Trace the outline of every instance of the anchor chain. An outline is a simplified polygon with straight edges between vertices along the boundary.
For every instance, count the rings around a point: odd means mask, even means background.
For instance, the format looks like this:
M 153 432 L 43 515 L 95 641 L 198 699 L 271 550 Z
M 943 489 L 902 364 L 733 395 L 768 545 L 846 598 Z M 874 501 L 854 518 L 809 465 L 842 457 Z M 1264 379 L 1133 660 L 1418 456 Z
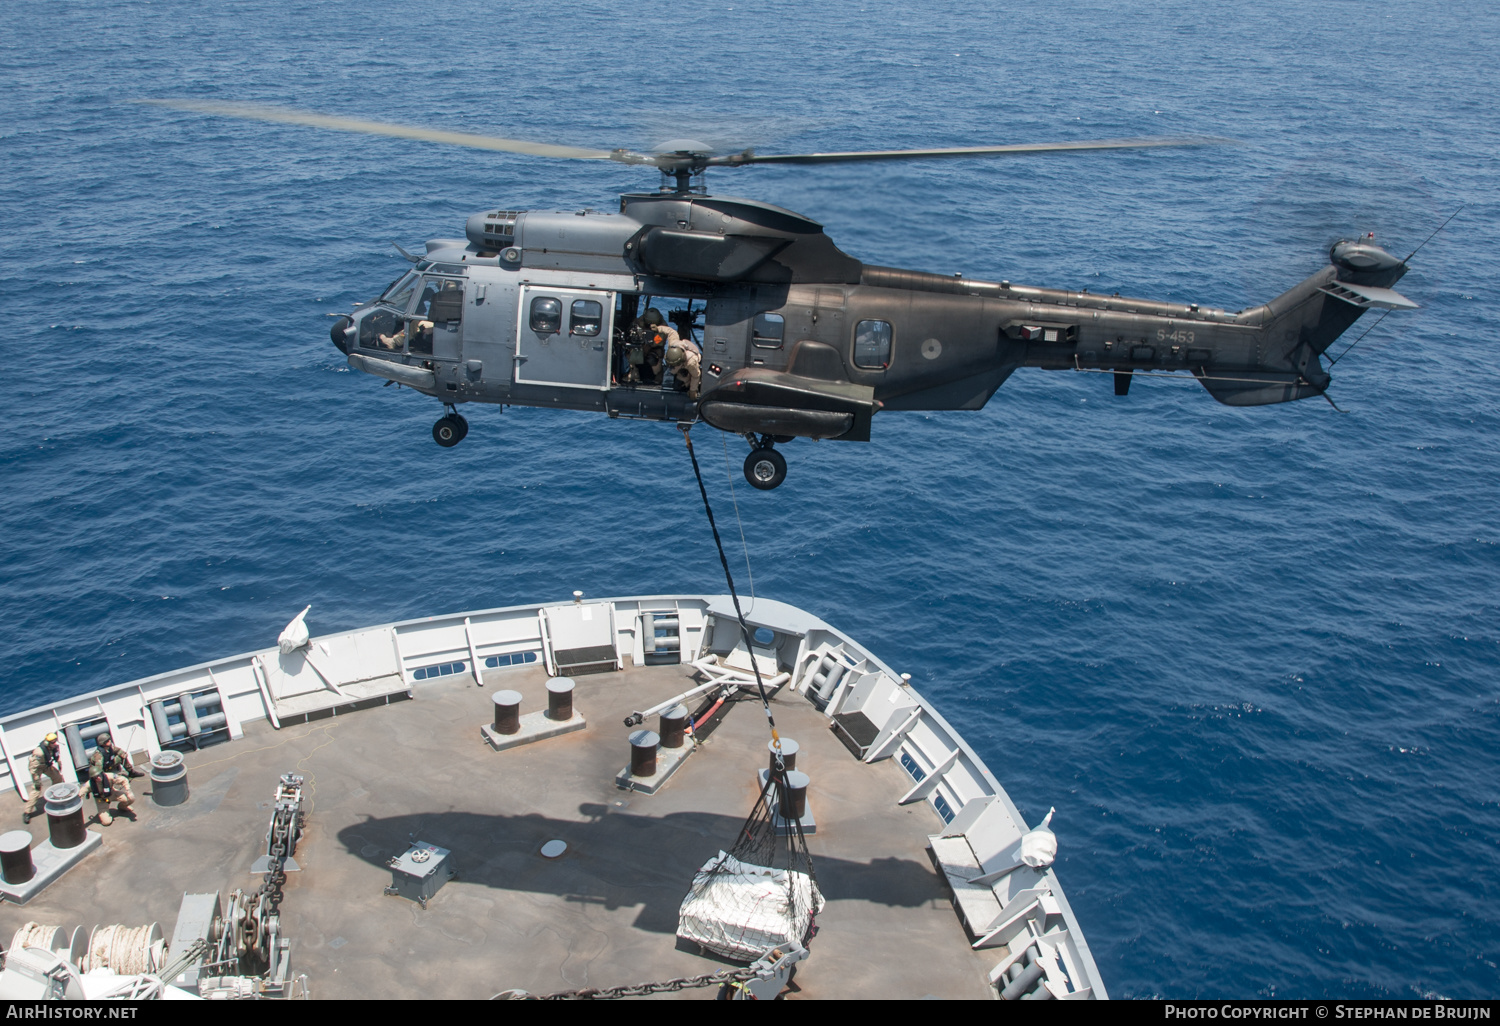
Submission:
M 284 897 L 284 885 L 287 879 L 287 875 L 284 869 L 285 856 L 279 856 L 272 859 L 264 880 L 258 893 L 266 896 L 266 904 L 269 911 L 274 914 L 279 913 L 279 907 Z
M 629 997 L 743 983 L 757 975 L 755 967 L 744 967 L 691 977 L 683 977 L 660 981 L 623 985 L 606 988 L 584 988 L 557 992 L 544 995 L 535 995 L 516 989 L 501 991 L 493 996 L 491 1000 L 603 1000 Z

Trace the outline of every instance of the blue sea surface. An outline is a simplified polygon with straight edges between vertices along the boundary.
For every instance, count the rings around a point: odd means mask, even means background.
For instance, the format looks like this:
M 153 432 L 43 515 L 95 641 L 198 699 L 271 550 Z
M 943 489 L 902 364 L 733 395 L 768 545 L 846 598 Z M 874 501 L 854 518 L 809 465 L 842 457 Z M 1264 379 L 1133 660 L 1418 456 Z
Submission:
M 769 152 L 933 147 L 1150 135 L 1221 135 L 1231 146 L 1011 159 L 720 170 L 710 187 L 808 213 L 849 253 L 870 263 L 1237 308 L 1271 299 L 1323 265 L 1330 242 L 1364 232 L 1404 256 L 1463 203 L 1399 287 L 1423 309 L 1385 319 L 1334 370 L 1333 398 L 1251 410 L 1220 407 L 1194 382 L 1142 379 L 1118 399 L 1107 376 L 1022 370 L 979 412 L 880 414 L 870 444 L 794 442 L 783 488 L 754 493 L 739 476 L 745 446 L 703 427 L 694 433 L 742 588 L 750 590 L 734 516 L 738 503 L 756 593 L 804 606 L 861 639 L 913 679 L 980 752 L 1033 823 L 1055 805 L 1060 877 L 1114 997 L 1493 997 L 1500 993 L 1500 387 L 1495 246 L 1500 215 L 1500 9 L 1489 3 L 888 3 L 392 3 L 59 0 L 10 4 L 0 36 L 0 335 L 6 429 L 0 436 L 0 712 L 264 645 L 307 602 L 315 634 L 439 612 L 587 595 L 722 591 L 722 576 L 681 440 L 673 427 L 540 409 L 469 408 L 470 437 L 452 451 L 432 444 L 436 402 L 350 371 L 328 340 L 329 316 L 375 294 L 407 265 L 389 244 L 461 235 L 465 216 L 482 208 L 611 208 L 618 192 L 656 188 L 656 173 L 602 162 L 564 162 L 208 117 L 130 103 L 168 97 L 251 102 L 583 146 L 644 148 L 683 135 Z

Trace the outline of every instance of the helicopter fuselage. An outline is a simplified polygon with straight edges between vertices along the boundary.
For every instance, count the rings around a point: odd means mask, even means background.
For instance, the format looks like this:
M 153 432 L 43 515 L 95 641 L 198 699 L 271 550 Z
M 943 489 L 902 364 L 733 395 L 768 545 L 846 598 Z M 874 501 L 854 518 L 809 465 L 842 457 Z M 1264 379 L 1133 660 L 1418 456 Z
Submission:
M 377 299 L 334 327 L 333 338 L 356 368 L 417 389 L 453 406 L 472 402 L 598 411 L 620 418 L 706 422 L 721 429 L 780 441 L 796 436 L 868 441 L 872 416 L 878 411 L 979 409 L 1020 366 L 1114 373 L 1116 394 L 1126 394 L 1133 372 L 1190 372 L 1222 403 L 1239 406 L 1274 404 L 1324 393 L 1330 380 L 1320 354 L 1370 306 L 1414 306 L 1389 289 L 1407 267 L 1373 243 L 1339 243 L 1329 264 L 1270 303 L 1239 311 L 938 275 L 863 264 L 838 250 L 819 225 L 790 211 L 753 201 L 685 194 L 624 195 L 619 213 L 490 211 L 471 217 L 464 240 L 433 240 L 415 267 Z M 649 311 L 701 350 L 701 381 L 678 380 L 651 351 L 639 329 Z

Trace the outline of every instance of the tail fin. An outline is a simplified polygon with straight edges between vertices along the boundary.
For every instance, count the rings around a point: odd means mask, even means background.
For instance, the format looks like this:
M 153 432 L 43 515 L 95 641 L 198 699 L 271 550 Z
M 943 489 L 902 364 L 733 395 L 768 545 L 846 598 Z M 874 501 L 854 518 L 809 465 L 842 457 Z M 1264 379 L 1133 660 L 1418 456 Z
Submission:
M 1266 405 L 1322 395 L 1332 380 L 1320 357 L 1368 308 L 1411 309 L 1418 306 L 1390 288 L 1408 271 L 1405 263 L 1369 241 L 1335 243 L 1330 252 L 1330 264 L 1272 301 L 1241 313 L 1241 323 L 1261 326 L 1259 364 L 1252 370 L 1221 375 L 1198 374 L 1200 381 L 1217 401 L 1232 406 Z

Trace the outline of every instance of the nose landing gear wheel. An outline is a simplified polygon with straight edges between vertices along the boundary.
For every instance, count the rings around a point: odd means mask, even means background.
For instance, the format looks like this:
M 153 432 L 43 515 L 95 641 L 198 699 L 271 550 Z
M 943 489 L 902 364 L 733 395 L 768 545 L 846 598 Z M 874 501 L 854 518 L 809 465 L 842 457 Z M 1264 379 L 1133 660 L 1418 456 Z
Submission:
M 447 447 L 455 446 L 466 437 L 468 430 L 467 421 L 461 416 L 455 413 L 446 415 L 434 423 L 432 430 L 433 438 L 440 446 Z
M 773 490 L 785 480 L 787 469 L 786 461 L 774 448 L 762 447 L 754 450 L 747 457 L 744 464 L 744 473 L 747 481 L 758 490 Z

